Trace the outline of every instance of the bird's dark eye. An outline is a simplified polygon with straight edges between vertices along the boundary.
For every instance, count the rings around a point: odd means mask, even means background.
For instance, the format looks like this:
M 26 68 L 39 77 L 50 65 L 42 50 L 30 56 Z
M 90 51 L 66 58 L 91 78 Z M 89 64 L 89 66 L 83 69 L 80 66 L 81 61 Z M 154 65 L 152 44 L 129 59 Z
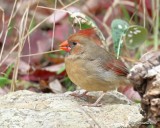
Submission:
M 72 42 L 72 43 L 74 46 L 78 44 L 76 42 Z

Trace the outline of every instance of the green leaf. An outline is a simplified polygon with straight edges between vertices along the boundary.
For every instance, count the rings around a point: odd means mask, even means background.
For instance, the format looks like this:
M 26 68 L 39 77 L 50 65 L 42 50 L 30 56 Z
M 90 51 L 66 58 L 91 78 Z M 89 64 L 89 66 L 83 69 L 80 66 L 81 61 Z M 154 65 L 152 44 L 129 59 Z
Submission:
M 144 27 L 136 25 L 129 27 L 127 31 L 126 32 L 125 38 L 126 44 L 127 47 L 133 49 L 138 47 L 146 40 L 147 36 L 147 29 L 144 28 Z
M 129 25 L 126 21 L 120 19 L 117 19 L 113 20 L 111 24 L 112 36 L 113 41 L 114 45 L 114 50 L 117 55 L 117 58 L 119 56 L 121 47 L 122 45 L 123 40 L 123 36 L 124 36 L 127 29 L 128 29 Z
M 65 77 L 64 82 L 65 87 L 66 85 L 67 91 L 74 91 L 75 89 L 75 87 L 72 82 L 68 77 Z
M 6 84 L 10 84 L 11 82 L 11 80 L 5 77 L 0 77 L 0 87 L 4 87 Z
M 91 28 L 91 25 L 89 25 L 85 23 L 81 23 L 81 29 L 86 29 Z
M 32 29 L 36 26 L 36 23 L 34 19 L 32 19 L 29 27 L 29 32 L 33 30 Z
M 62 66 L 57 72 L 57 74 L 61 74 L 64 70 L 65 72 L 65 66 Z
M 121 5 L 120 6 L 122 10 L 123 16 L 124 14 L 124 20 L 125 18 L 128 22 L 131 18 L 129 12 L 126 7 L 127 6 L 124 6 L 123 4 Z
M 151 124 L 146 127 L 148 128 L 155 128 L 157 127 L 152 124 Z
M 7 78 L 8 78 L 11 73 L 14 66 L 14 64 L 11 64 L 7 70 L 4 76 Z
M 64 84 L 67 89 L 67 91 L 74 91 L 76 89 L 74 85 L 71 80 L 70 80 L 68 76 L 64 77 L 62 80 L 61 78 L 61 83 L 63 83 L 63 86 Z
M 12 19 L 9 25 L 8 30 L 8 31 L 7 35 L 10 36 L 13 32 L 14 27 L 14 23 Z
M 141 101 L 139 100 L 134 100 L 135 103 L 141 103 Z

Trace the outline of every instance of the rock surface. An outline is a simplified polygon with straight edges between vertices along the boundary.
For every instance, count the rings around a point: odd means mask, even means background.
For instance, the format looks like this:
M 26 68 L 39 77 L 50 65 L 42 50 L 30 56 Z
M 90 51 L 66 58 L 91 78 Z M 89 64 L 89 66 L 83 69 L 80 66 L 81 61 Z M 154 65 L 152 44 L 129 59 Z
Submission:
M 116 92 L 108 92 L 102 100 L 102 107 L 92 107 L 82 106 L 82 104 L 88 103 L 84 101 L 84 99 L 75 98 L 75 97 L 63 94 L 43 94 L 35 93 L 28 91 L 19 91 L 8 94 L 0 98 L 0 128 L 137 128 L 140 123 L 142 117 L 139 111 L 140 107 L 136 104 L 132 103 L 124 96 Z M 101 93 L 97 92 L 91 93 L 97 96 Z

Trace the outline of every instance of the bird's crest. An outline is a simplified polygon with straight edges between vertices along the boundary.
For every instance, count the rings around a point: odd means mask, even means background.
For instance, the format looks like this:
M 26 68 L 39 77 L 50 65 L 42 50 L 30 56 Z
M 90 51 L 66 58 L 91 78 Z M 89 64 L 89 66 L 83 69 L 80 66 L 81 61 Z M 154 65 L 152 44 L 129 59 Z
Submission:
M 78 31 L 77 34 L 83 35 L 86 36 L 91 36 L 96 34 L 96 32 L 95 28 L 88 28 L 90 29 L 86 29 Z
M 96 31 L 95 28 L 88 28 L 90 29 L 86 29 L 80 30 L 76 33 L 71 36 L 79 35 L 77 36 L 83 36 L 94 39 L 94 41 L 93 42 L 100 46 L 102 45 L 102 43 L 99 37 L 99 36 Z

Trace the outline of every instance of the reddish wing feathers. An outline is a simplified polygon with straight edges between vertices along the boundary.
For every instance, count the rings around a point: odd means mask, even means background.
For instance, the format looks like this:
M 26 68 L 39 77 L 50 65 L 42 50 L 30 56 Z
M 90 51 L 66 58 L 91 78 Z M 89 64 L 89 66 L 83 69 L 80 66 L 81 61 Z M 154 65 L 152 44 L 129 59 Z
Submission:
M 107 68 L 111 70 L 116 74 L 120 76 L 126 76 L 128 74 L 128 70 L 126 66 L 125 66 L 123 62 L 117 59 L 112 61 L 111 60 L 108 64 L 107 62 L 107 66 L 106 64 Z

